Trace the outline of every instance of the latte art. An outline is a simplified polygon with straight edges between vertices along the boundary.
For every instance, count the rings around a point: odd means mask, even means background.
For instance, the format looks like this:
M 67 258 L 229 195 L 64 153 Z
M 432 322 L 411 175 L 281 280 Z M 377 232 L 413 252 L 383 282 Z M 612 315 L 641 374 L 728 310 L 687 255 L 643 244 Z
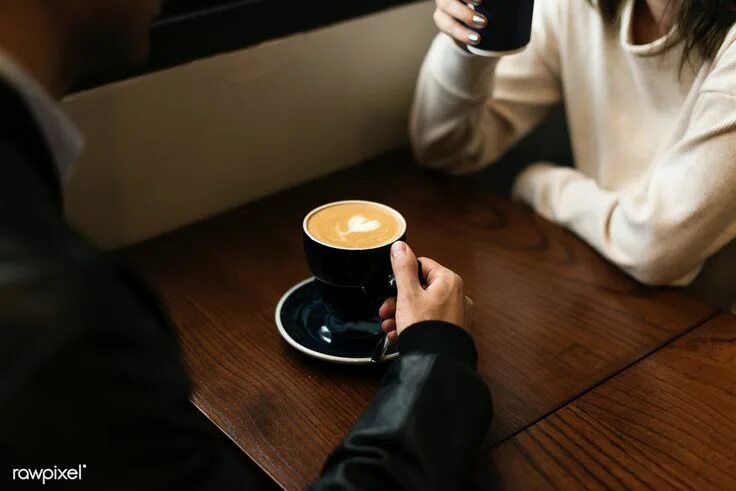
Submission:
M 316 211 L 307 219 L 307 229 L 312 236 L 321 242 L 338 247 L 353 249 L 359 249 L 379 247 L 397 240 L 404 233 L 404 224 L 397 214 L 388 208 L 367 202 L 346 202 L 330 205 Z
M 355 215 L 348 220 L 348 228 L 344 231 L 340 228 L 340 224 L 336 224 L 337 231 L 343 237 L 352 233 L 362 233 L 373 232 L 381 227 L 381 223 L 377 220 L 369 220 L 361 215 Z

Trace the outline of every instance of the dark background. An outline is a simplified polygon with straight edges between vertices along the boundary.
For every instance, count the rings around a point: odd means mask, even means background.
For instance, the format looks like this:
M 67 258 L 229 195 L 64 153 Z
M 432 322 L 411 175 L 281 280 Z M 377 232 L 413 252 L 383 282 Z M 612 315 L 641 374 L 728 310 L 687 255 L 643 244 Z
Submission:
M 79 89 L 87 88 L 132 76 L 172 67 L 184 63 L 225 52 L 237 50 L 271 39 L 324 26 L 399 5 L 413 3 L 419 0 L 167 0 L 161 18 L 155 23 L 152 33 L 152 52 L 149 64 L 134 72 L 118 73 L 86 81 Z

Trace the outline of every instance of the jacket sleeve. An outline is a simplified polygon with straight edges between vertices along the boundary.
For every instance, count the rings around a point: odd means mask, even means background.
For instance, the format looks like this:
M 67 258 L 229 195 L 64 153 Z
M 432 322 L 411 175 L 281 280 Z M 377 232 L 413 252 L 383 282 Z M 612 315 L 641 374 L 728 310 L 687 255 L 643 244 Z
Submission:
M 81 479 L 73 483 L 73 489 L 142 490 L 195 489 L 201 490 L 255 489 L 247 457 L 233 450 L 189 400 L 191 385 L 180 359 L 176 336 L 155 309 L 145 307 L 147 293 L 141 290 L 139 298 L 105 269 L 32 251 L 40 247 L 30 245 L 11 253 L 0 247 L 0 435 L 0 461 L 8 468 L 81 468 Z M 0 478 L 0 489 L 10 476 L 9 472 Z
M 444 490 L 465 489 L 473 458 L 480 448 L 492 416 L 492 407 L 489 389 L 475 372 L 477 354 L 471 337 L 456 326 L 440 322 L 424 322 L 408 328 L 399 338 L 400 358 L 390 366 L 371 405 L 345 439 L 327 461 L 320 479 L 312 485 L 312 491 L 337 490 Z

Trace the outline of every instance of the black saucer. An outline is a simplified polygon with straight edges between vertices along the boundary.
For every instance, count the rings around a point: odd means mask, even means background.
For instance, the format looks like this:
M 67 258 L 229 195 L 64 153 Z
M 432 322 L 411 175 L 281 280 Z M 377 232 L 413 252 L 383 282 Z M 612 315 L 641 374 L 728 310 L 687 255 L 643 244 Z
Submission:
M 380 328 L 380 319 L 376 317 L 368 320 L 356 322 L 343 322 L 328 313 L 325 306 L 315 293 L 313 277 L 296 285 L 286 292 L 277 305 L 275 316 L 275 320 L 281 335 L 290 345 L 307 355 L 327 361 L 345 364 L 372 364 L 371 356 L 376 346 L 382 338 Z M 384 360 L 391 360 L 399 354 L 394 344 L 389 349 Z

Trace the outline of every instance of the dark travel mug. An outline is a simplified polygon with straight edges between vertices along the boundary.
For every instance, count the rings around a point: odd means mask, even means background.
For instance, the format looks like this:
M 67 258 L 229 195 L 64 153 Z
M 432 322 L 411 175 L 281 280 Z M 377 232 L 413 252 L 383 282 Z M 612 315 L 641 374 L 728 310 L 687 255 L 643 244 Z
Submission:
M 534 6 L 534 0 L 483 0 L 480 6 L 468 5 L 472 8 L 486 17 L 488 21 L 484 28 L 471 28 L 481 36 L 480 44 L 474 45 L 468 45 L 467 49 L 472 53 L 483 56 L 501 56 L 521 51 L 529 44 L 531 37 L 532 21 Z

